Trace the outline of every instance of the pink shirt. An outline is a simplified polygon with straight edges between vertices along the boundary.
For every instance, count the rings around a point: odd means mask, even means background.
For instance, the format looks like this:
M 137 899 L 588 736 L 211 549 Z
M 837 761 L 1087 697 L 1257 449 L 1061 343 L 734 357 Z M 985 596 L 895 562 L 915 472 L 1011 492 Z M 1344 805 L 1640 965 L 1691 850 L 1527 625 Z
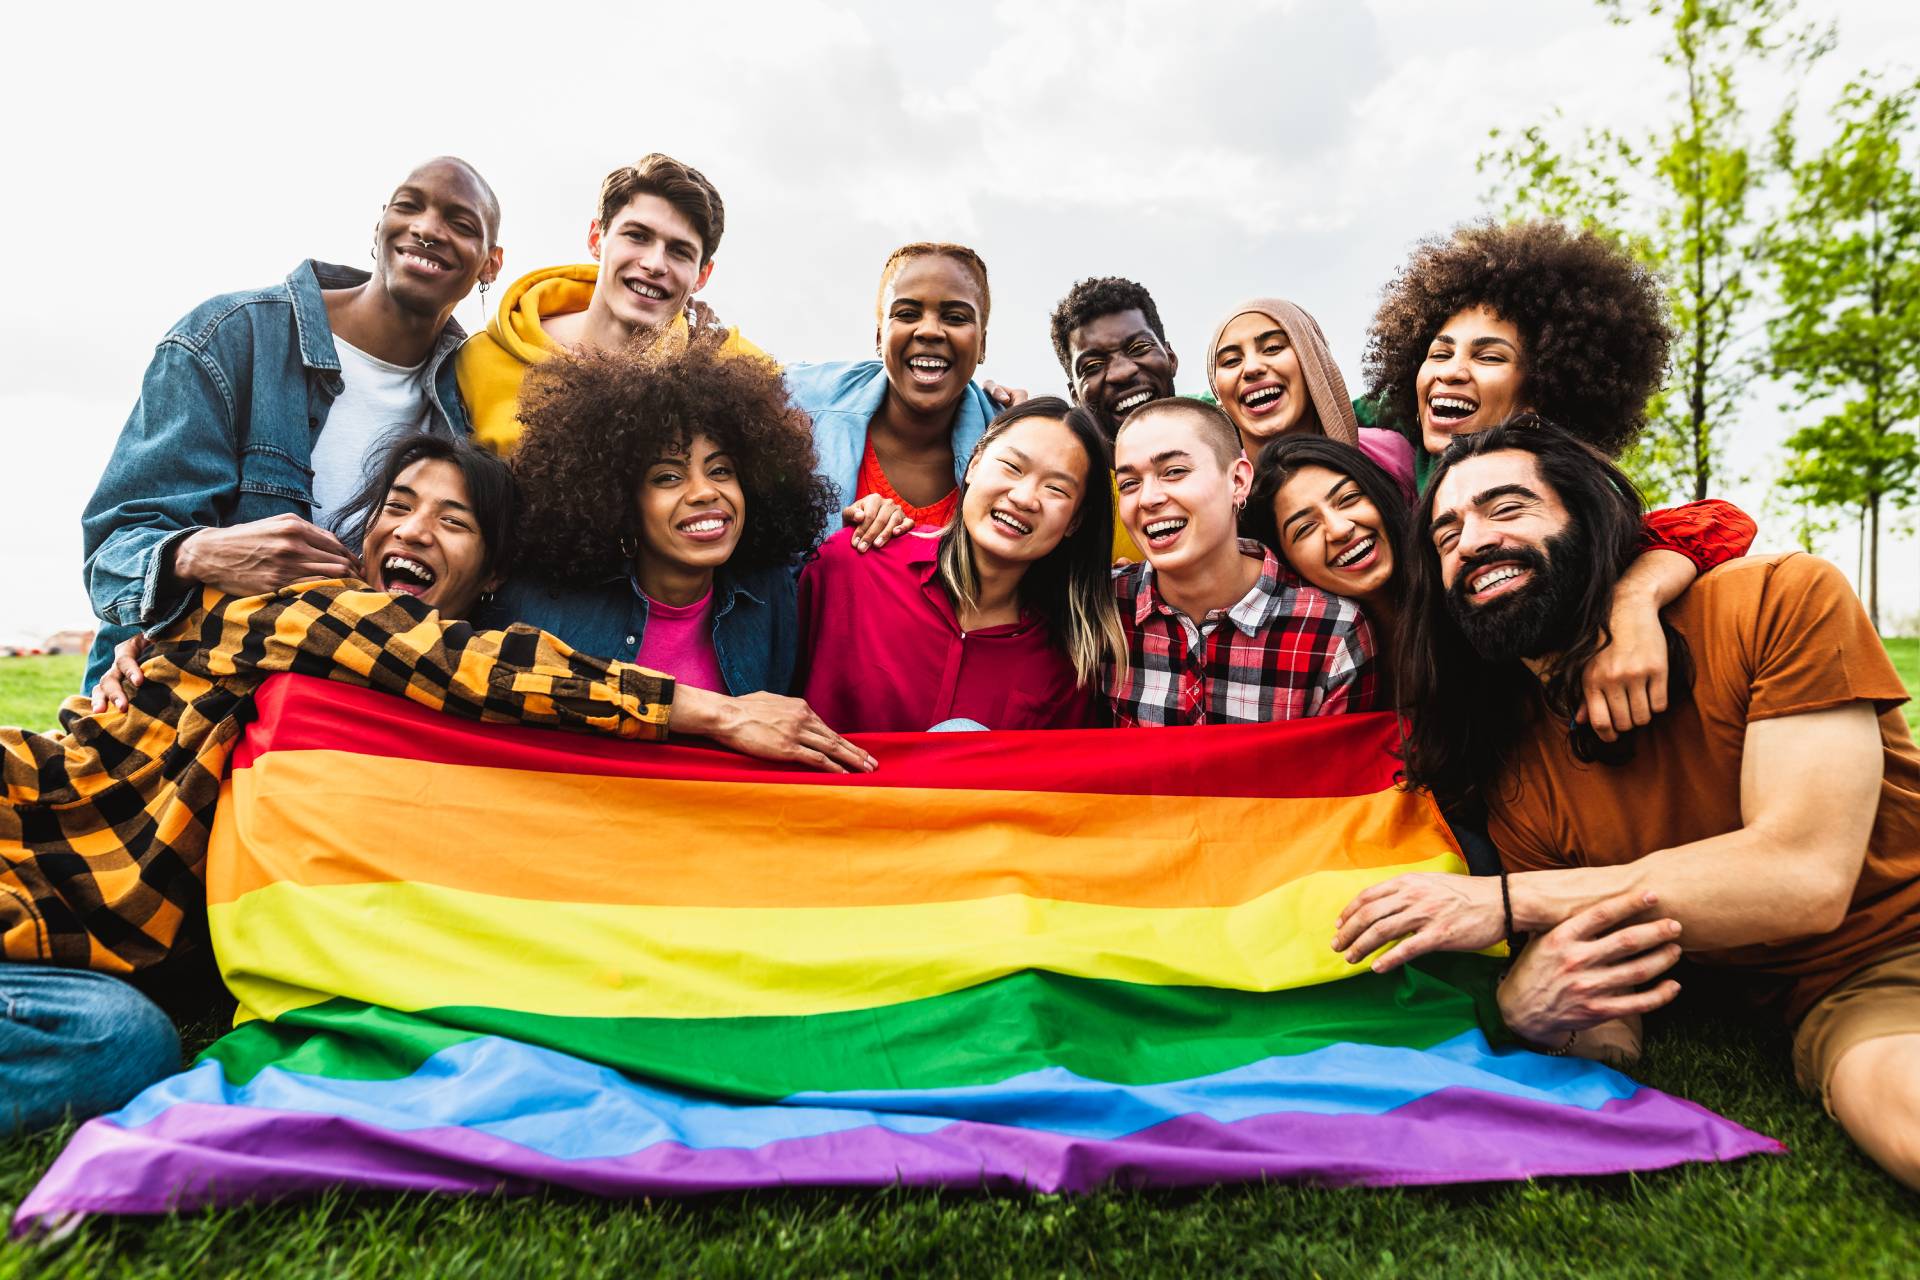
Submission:
M 1395 482 L 1411 506 L 1417 499 L 1415 480 L 1415 463 L 1412 443 L 1397 432 L 1385 429 L 1362 427 L 1358 429 L 1358 446 L 1360 451 L 1385 470 Z
M 722 693 L 726 692 L 713 642 L 712 589 L 700 599 L 686 606 L 670 606 L 648 598 L 647 621 L 634 662 L 638 665 L 671 675 L 681 684 Z
M 1087 724 L 1089 700 L 1044 619 L 1030 614 L 1013 624 L 962 632 L 953 608 L 936 576 L 938 530 L 917 530 L 863 554 L 852 550 L 850 530 L 842 530 L 825 543 L 800 577 L 798 605 L 802 645 L 797 686 L 825 723 L 841 733 L 922 731 L 953 717 L 975 720 L 991 729 L 1072 728 Z

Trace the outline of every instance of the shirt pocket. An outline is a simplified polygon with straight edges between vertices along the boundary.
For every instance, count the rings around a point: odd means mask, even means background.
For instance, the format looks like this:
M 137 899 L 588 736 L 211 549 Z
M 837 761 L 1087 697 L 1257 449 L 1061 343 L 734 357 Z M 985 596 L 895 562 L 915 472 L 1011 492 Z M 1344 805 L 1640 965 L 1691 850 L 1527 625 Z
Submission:
M 312 469 L 286 450 L 271 444 L 254 443 L 246 445 L 241 452 L 238 491 L 243 495 L 257 495 L 312 506 Z

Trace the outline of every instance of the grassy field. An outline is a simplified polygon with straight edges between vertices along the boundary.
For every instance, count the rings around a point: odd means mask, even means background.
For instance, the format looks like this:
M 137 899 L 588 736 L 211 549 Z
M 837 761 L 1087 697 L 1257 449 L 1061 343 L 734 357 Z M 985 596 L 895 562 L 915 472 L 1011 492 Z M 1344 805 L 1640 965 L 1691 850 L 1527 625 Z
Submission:
M 0 657 L 0 725 L 13 725 L 44 732 L 58 727 L 57 712 L 63 699 L 78 692 L 85 666 L 84 656 L 75 654 L 46 657 Z
M 561 1194 L 525 1200 L 450 1200 L 419 1196 L 337 1196 L 297 1205 L 156 1221 L 97 1221 L 53 1247 L 0 1246 L 0 1276 L 523 1276 L 648 1273 L 742 1276 L 894 1273 L 979 1276 L 1190 1274 L 1336 1276 L 1551 1276 L 1778 1275 L 1913 1276 L 1920 1253 L 1920 1200 L 1883 1177 L 1791 1083 L 1783 1034 L 1744 1015 L 1707 974 L 1683 974 L 1683 998 L 1651 1027 L 1641 1078 L 1786 1141 L 1791 1155 L 1621 1178 L 1394 1191 L 1243 1185 L 1193 1194 L 1108 1193 L 1079 1198 L 916 1192 L 788 1192 L 614 1204 Z M 46 723 L 79 670 L 28 672 L 0 658 L 0 723 Z M 0 1145 L 0 1207 L 16 1204 L 59 1151 L 70 1129 Z M 1909 686 L 1920 690 L 1920 640 L 1888 642 Z M 210 1015 L 189 1027 L 190 1049 L 216 1034 Z

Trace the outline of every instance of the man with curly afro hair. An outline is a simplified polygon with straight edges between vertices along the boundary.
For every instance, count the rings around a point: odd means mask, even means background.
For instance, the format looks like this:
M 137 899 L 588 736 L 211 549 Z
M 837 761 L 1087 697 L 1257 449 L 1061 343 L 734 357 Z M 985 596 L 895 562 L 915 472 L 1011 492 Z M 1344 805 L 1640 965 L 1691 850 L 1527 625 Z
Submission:
M 1571 230 L 1554 221 L 1535 220 L 1510 223 L 1481 222 L 1423 241 L 1387 288 L 1369 332 L 1364 364 L 1371 401 L 1384 410 L 1385 423 L 1410 434 L 1416 446 L 1416 475 L 1421 486 L 1452 439 L 1497 426 L 1527 410 L 1569 431 L 1609 456 L 1617 456 L 1645 426 L 1647 403 L 1663 379 L 1671 337 L 1663 291 L 1656 276 L 1619 247 L 1591 230 Z M 1591 665 L 1583 715 L 1608 743 L 1666 709 L 1667 652 L 1658 611 L 1685 591 L 1699 574 L 1748 552 L 1758 527 L 1732 503 L 1709 500 L 1646 515 L 1639 557 L 1616 585 L 1610 644 Z
M 795 570 L 838 505 L 827 483 L 815 475 L 815 454 L 806 418 L 790 407 L 779 371 L 764 359 L 731 355 L 716 338 L 699 338 L 680 353 L 590 350 L 556 355 L 530 372 L 520 408 L 526 429 L 511 461 L 523 498 L 521 565 L 493 605 L 506 619 L 542 627 L 583 651 L 666 671 L 682 683 L 733 695 L 788 691 L 798 642 Z

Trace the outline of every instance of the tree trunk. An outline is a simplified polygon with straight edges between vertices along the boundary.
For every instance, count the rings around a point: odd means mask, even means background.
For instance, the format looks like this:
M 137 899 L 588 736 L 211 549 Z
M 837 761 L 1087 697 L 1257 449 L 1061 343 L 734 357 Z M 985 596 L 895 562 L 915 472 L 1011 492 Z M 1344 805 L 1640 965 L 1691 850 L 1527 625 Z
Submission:
M 1868 612 L 1876 632 L 1880 627 L 1879 592 L 1880 511 L 1881 495 L 1875 492 L 1870 499 L 1871 521 L 1871 543 L 1869 577 Z

